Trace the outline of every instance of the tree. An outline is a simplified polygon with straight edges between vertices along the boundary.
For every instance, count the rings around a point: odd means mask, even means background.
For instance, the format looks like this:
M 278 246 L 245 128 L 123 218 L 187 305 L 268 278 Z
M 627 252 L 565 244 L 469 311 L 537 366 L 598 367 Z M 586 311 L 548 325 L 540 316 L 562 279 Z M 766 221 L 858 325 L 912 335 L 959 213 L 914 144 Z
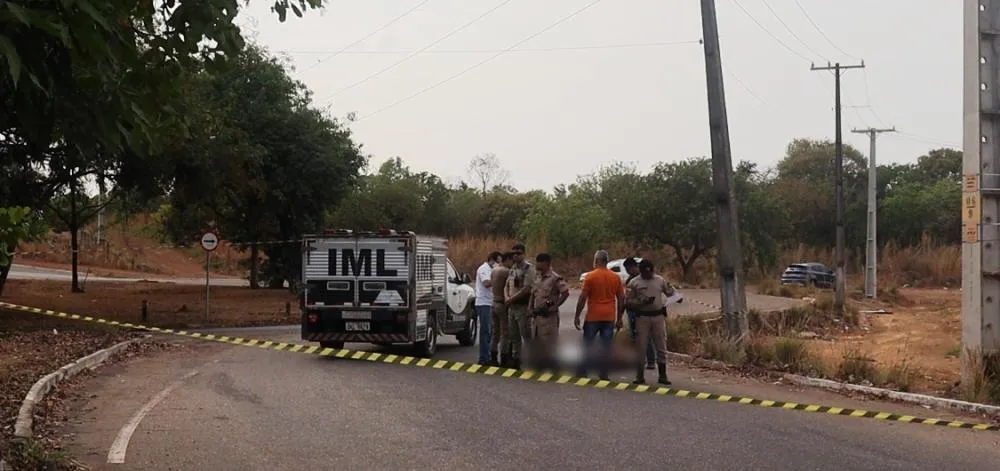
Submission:
M 607 242 L 609 217 L 605 209 L 594 205 L 573 186 L 569 188 L 557 187 L 555 196 L 538 201 L 529 211 L 523 223 L 522 232 L 526 239 L 532 243 L 546 242 L 551 254 L 556 257 L 572 257 L 579 256 L 599 248 L 601 243 Z
M 2 294 L 14 257 L 14 253 L 20 242 L 30 240 L 44 233 L 45 227 L 29 207 L 6 207 L 0 209 L 0 294 Z
M 192 67 L 216 67 L 243 47 L 242 35 L 234 22 L 240 6 L 236 0 L 169 0 L 162 2 L 109 1 L 37 2 L 39 1 L 5 1 L 0 6 L 0 102 L 8 112 L 0 115 L 0 133 L 5 171 L 0 185 L 26 189 L 34 196 L 30 206 L 37 207 L 58 195 L 69 198 L 66 221 L 73 234 L 73 291 L 80 291 L 76 274 L 77 230 L 87 218 L 87 209 L 80 214 L 81 180 L 93 174 L 102 185 L 107 173 L 117 170 L 121 176 L 128 168 L 143 175 L 151 162 L 142 159 L 177 136 L 172 130 L 184 130 L 186 116 L 175 110 L 179 88 L 172 86 Z M 272 8 L 283 22 L 288 8 L 300 16 L 303 9 L 320 7 L 320 0 L 278 0 Z M 134 190 L 148 186 L 139 184 L 123 189 Z
M 473 181 L 477 184 L 483 195 L 486 195 L 489 190 L 495 187 L 505 185 L 509 177 L 509 172 L 503 168 L 495 154 L 491 153 L 487 153 L 478 155 L 472 159 L 468 167 L 468 171 Z
M 193 107 L 200 103 L 207 108 L 198 117 L 204 125 L 169 152 L 172 161 L 171 222 L 176 238 L 190 240 L 195 233 L 213 222 L 227 240 L 248 243 L 251 253 L 250 279 L 252 288 L 259 286 L 257 264 L 260 250 L 269 257 L 264 270 L 269 286 L 280 287 L 287 280 L 297 280 L 300 259 L 297 247 L 274 245 L 261 246 L 248 242 L 298 239 L 305 233 L 321 230 L 325 213 L 349 193 L 365 160 L 346 129 L 311 107 L 311 97 L 305 85 L 290 78 L 283 64 L 256 46 L 249 46 L 224 68 L 195 77 Z
M 774 187 L 776 196 L 788 211 L 787 217 L 791 224 L 792 235 L 795 240 L 811 245 L 832 247 L 835 243 L 835 233 L 836 207 L 834 170 L 835 146 L 833 142 L 802 139 L 796 139 L 789 144 L 784 159 L 778 163 Z M 845 226 L 848 246 L 858 246 L 864 242 L 865 228 L 867 173 L 866 160 L 862 154 L 849 145 L 844 145 L 844 166 Z
M 743 241 L 744 268 L 748 271 L 756 265 L 762 275 L 776 267 L 781 243 L 789 236 L 788 229 L 787 211 L 780 200 L 772 196 L 775 184 L 769 172 L 760 172 L 754 163 L 740 161 L 735 170 L 735 190 L 740 209 L 739 215 Z
M 691 278 L 694 263 L 716 245 L 717 233 L 717 224 L 711 191 L 711 160 L 703 157 L 678 162 L 658 164 L 641 185 L 642 197 L 630 213 L 635 221 L 631 224 L 639 230 L 643 240 L 650 243 L 666 245 L 673 249 L 676 261 L 682 269 L 685 278 Z

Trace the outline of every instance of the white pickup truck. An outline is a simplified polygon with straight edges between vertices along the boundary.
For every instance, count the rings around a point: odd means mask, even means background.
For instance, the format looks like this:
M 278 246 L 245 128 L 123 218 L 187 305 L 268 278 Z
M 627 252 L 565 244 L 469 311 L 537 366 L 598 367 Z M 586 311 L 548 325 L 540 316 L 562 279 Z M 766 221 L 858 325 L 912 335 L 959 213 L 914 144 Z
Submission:
M 472 346 L 476 342 L 478 326 L 474 308 L 475 293 L 468 274 L 458 274 L 448 257 L 447 239 L 391 230 L 360 232 L 348 230 L 332 230 L 319 235 L 305 236 L 303 243 L 302 279 L 304 287 L 301 295 L 302 317 L 301 339 L 319 342 L 322 347 L 341 348 L 348 342 L 363 342 L 381 345 L 412 344 L 421 356 L 430 357 L 436 354 L 438 335 L 455 335 L 462 346 Z

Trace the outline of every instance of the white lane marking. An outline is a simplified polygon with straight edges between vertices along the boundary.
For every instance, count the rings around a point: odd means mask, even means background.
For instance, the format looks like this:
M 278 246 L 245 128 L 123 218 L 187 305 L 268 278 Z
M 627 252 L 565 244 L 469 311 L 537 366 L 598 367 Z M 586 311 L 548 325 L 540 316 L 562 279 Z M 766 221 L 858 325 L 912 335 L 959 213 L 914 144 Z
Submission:
M 181 385 L 184 381 L 197 374 L 197 370 L 188 373 L 158 393 L 131 417 L 127 423 L 121 428 L 109 450 L 107 461 L 110 464 L 124 464 L 127 448 L 132 435 L 144 417 L 175 388 Z

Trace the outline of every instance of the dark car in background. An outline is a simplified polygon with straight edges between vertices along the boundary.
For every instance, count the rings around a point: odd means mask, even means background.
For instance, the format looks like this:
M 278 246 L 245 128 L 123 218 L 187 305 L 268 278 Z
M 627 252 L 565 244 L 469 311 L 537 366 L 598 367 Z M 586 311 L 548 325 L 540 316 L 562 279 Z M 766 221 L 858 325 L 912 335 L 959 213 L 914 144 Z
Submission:
M 835 273 L 829 268 L 823 264 L 812 262 L 791 264 L 785 269 L 780 278 L 780 285 L 796 284 L 806 286 L 814 286 L 824 288 L 832 288 L 836 279 Z

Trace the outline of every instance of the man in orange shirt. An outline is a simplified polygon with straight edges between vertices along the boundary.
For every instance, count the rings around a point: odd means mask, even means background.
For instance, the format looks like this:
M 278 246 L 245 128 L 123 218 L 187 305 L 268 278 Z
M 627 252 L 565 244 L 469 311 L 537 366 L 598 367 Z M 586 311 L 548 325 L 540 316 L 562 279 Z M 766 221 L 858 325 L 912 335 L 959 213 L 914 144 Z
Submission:
M 584 357 L 577 372 L 578 376 L 585 377 L 595 356 L 591 350 L 594 339 L 599 336 L 602 350 L 598 366 L 601 379 L 607 380 L 615 329 L 622 329 L 622 318 L 625 308 L 623 284 L 619 276 L 607 268 L 609 257 L 607 251 L 599 250 L 594 255 L 594 270 L 587 274 L 577 304 L 574 325 L 577 330 L 581 330 L 581 314 L 586 306 L 587 316 L 583 326 Z

